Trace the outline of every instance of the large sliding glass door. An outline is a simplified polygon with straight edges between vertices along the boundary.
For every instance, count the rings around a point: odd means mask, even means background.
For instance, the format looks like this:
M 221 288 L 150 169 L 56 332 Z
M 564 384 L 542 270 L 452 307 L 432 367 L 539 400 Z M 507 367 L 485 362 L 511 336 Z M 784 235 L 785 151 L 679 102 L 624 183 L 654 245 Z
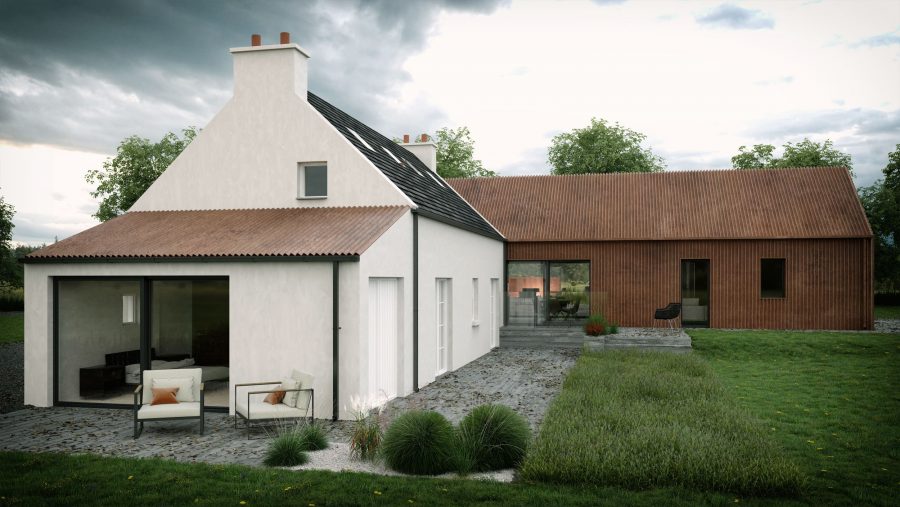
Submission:
M 516 326 L 558 325 L 579 325 L 590 314 L 590 265 L 588 261 L 510 261 L 507 265 L 508 277 L 507 282 L 508 312 L 507 325 Z
M 98 280 L 58 280 L 55 293 L 57 337 L 56 341 L 57 387 L 57 400 L 63 402 L 102 403 L 130 403 L 133 389 L 125 383 L 126 368 L 132 364 L 139 372 L 141 357 L 142 288 L 141 281 L 120 279 Z
M 56 278 L 55 283 L 55 402 L 60 403 L 131 405 L 135 386 L 141 383 L 142 369 L 202 368 L 207 405 L 228 407 L 229 349 L 228 280 L 224 278 L 171 278 L 163 279 L 99 277 L 95 278 Z
M 208 280 L 174 279 L 152 281 L 150 292 L 150 341 L 153 358 L 150 365 L 150 369 L 201 368 L 205 392 L 205 402 L 207 406 L 228 406 L 229 352 L 229 338 L 228 280 Z M 137 375 L 129 380 L 133 383 L 141 382 Z

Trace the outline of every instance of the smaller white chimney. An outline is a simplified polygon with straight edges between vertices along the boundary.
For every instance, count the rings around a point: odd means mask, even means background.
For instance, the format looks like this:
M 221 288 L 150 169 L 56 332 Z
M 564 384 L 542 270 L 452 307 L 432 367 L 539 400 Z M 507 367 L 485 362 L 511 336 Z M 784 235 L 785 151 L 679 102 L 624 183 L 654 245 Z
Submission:
M 409 135 L 403 135 L 403 142 L 399 144 L 419 158 L 430 170 L 436 172 L 437 156 L 437 146 L 426 133 L 422 135 L 413 142 L 409 142 Z

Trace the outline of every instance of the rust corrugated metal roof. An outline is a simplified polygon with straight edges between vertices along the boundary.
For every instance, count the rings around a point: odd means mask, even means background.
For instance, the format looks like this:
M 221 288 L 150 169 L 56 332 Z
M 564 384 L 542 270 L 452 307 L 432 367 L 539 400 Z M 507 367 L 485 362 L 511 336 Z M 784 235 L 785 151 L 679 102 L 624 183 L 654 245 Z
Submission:
M 384 207 L 307 208 L 130 212 L 28 255 L 24 262 L 34 262 L 59 260 L 224 258 L 340 256 L 359 256 L 407 211 L 407 206 Z
M 872 233 L 847 170 L 843 168 L 800 168 L 772 170 L 676 171 L 660 173 L 622 173 L 589 175 L 499 177 L 449 180 L 450 184 L 497 228 L 510 241 L 584 241 L 649 240 L 870 237 Z

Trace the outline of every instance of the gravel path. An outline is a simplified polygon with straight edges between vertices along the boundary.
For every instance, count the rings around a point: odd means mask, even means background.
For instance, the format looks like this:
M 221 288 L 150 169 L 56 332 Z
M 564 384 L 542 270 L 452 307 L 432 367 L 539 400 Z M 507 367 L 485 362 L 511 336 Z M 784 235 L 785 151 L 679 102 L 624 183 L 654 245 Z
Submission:
M 24 346 L 22 342 L 0 345 L 0 414 L 11 412 L 22 409 L 24 401 Z
M 887 333 L 900 333 L 900 319 L 875 319 L 874 332 Z
M 419 391 L 406 397 L 393 400 L 388 404 L 387 413 L 389 418 L 395 413 L 410 409 L 434 410 L 446 416 L 451 422 L 456 423 L 476 406 L 489 403 L 503 404 L 512 408 L 529 420 L 533 430 L 537 430 L 552 399 L 559 393 L 566 373 L 574 364 L 580 351 L 567 349 L 541 349 L 499 348 L 455 371 L 447 373 Z

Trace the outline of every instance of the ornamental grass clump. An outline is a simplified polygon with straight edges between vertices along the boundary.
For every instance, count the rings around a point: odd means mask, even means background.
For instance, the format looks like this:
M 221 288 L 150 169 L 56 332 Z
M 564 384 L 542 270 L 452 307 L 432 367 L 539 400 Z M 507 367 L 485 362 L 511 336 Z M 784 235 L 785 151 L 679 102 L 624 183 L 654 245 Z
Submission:
M 304 464 L 308 461 L 308 456 L 306 452 L 306 447 L 307 443 L 301 431 L 290 430 L 282 433 L 274 438 L 269 445 L 264 458 L 264 465 L 272 467 L 287 467 L 296 466 Z
M 435 475 L 447 472 L 452 468 L 454 455 L 455 435 L 453 426 L 443 415 L 432 411 L 413 410 L 400 415 L 390 426 L 385 434 L 382 446 L 382 452 L 386 463 L 391 469 L 403 473 L 425 475 Z
M 465 473 L 497 470 L 517 467 L 524 459 L 531 437 L 531 430 L 526 419 L 508 407 L 501 405 L 482 405 L 474 409 L 460 422 L 457 434 L 458 442 L 456 449 L 456 465 L 459 473 Z
M 313 422 L 299 427 L 297 431 L 304 445 L 305 451 L 315 451 L 325 449 L 328 447 L 327 436 L 324 428 L 320 423 Z
M 367 399 L 354 396 L 351 399 L 352 410 L 356 418 L 350 440 L 350 454 L 355 458 L 363 460 L 371 460 L 375 458 L 382 443 L 384 418 L 383 411 L 383 404 L 373 409 L 374 403 Z

